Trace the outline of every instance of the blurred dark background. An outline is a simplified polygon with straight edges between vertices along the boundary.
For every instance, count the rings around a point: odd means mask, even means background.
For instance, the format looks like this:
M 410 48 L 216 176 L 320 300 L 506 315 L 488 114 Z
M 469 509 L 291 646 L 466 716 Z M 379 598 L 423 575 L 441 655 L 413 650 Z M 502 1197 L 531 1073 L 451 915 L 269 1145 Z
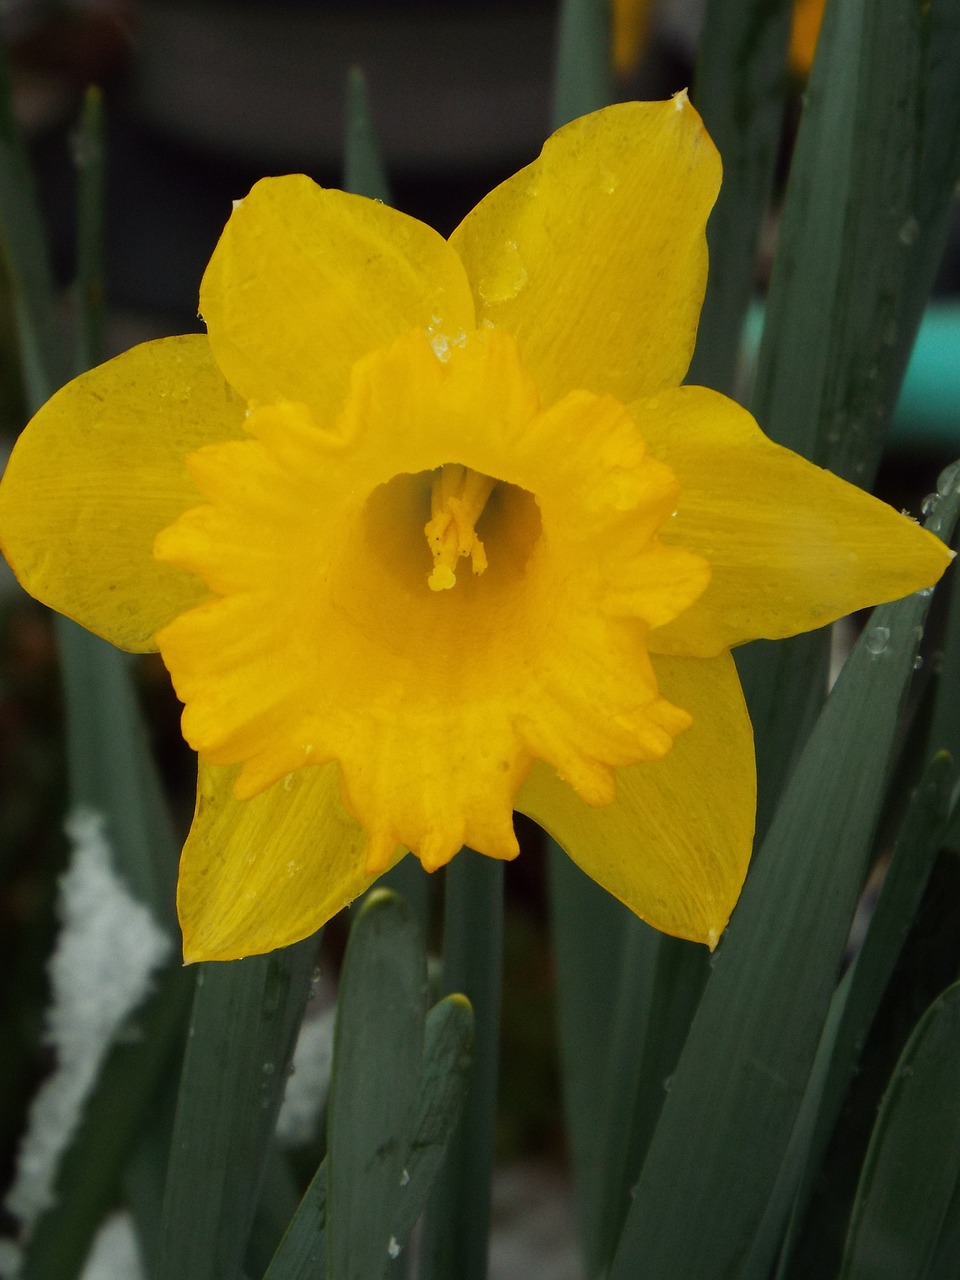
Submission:
M 325 186 L 341 183 L 346 74 L 358 64 L 368 77 L 374 120 L 398 206 L 447 234 L 489 187 L 535 156 L 549 130 L 552 67 L 558 21 L 556 0 L 352 0 L 233 1 L 103 0 L 87 4 L 16 0 L 4 7 L 3 28 L 13 61 L 16 107 L 32 138 L 58 270 L 70 279 L 74 230 L 73 173 L 69 141 L 83 88 L 94 81 L 105 89 L 108 149 L 106 291 L 114 312 L 114 333 L 121 320 L 135 337 L 195 328 L 199 278 L 233 201 L 264 175 L 303 170 Z M 697 2 L 674 6 L 682 18 L 655 26 L 644 57 L 620 87 L 623 97 L 663 97 L 688 84 Z

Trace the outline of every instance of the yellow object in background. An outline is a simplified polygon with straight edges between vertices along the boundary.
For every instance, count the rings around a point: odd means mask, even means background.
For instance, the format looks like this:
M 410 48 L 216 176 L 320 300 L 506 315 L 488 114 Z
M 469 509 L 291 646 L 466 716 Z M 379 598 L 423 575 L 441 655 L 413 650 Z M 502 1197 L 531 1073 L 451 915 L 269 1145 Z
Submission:
M 611 59 L 616 76 L 624 78 L 636 71 L 647 44 L 655 0 L 611 0 Z M 795 0 L 793 12 L 788 60 L 790 68 L 795 74 L 804 78 L 810 74 L 826 0 Z
M 636 70 L 646 46 L 654 0 L 611 0 L 611 28 L 612 62 L 615 73 L 620 77 L 626 77 Z
M 805 78 L 811 70 L 824 11 L 826 0 L 795 0 L 794 6 L 788 59 L 790 68 L 796 74 Z

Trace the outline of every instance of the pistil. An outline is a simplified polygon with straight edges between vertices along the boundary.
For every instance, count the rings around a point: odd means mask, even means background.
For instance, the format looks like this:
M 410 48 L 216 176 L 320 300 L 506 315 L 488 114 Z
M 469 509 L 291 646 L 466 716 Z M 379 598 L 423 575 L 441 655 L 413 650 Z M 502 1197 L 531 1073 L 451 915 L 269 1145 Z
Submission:
M 488 565 L 485 550 L 475 528 L 496 483 L 494 479 L 459 464 L 446 464 L 440 468 L 431 488 L 431 518 L 423 528 L 434 559 L 434 567 L 428 578 L 428 586 L 435 591 L 450 589 L 456 584 L 456 569 L 460 559 L 469 557 L 473 574 L 482 574 Z

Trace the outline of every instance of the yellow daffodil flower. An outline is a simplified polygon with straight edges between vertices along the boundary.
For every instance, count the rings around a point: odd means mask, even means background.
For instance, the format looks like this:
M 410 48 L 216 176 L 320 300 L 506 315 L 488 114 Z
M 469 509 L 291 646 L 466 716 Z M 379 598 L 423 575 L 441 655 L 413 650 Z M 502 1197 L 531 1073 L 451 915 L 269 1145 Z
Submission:
M 704 227 L 720 183 L 720 158 L 684 94 L 666 103 L 617 105 L 573 122 L 549 139 L 538 159 L 485 197 L 449 239 L 384 205 L 290 177 L 262 180 L 234 210 L 202 281 L 201 308 L 209 333 L 148 342 L 70 382 L 36 415 L 16 446 L 0 489 L 0 539 L 11 565 L 32 594 L 129 651 L 160 650 L 184 705 L 184 735 L 199 754 L 198 807 L 180 865 L 179 905 L 186 959 L 226 958 L 265 951 L 308 935 L 410 849 L 432 870 L 466 844 L 496 859 L 516 854 L 512 809 L 530 814 L 600 883 L 657 928 L 714 945 L 738 896 L 750 854 L 755 804 L 752 734 L 730 648 L 755 637 L 781 638 L 935 582 L 948 562 L 948 550 L 907 518 L 766 439 L 747 412 L 711 390 L 680 386 L 692 354 L 707 270 Z

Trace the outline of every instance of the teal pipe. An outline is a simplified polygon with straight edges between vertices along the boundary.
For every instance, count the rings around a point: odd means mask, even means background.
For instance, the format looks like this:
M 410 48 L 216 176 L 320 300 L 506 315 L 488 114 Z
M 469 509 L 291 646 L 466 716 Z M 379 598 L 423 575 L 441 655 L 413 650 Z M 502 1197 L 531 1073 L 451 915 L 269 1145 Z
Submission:
M 895 447 L 931 452 L 960 453 L 960 301 L 933 302 L 925 312 L 905 377 L 893 419 L 890 442 Z M 758 302 L 751 307 L 744 332 L 744 364 L 750 369 L 756 361 L 763 324 L 763 304 Z

